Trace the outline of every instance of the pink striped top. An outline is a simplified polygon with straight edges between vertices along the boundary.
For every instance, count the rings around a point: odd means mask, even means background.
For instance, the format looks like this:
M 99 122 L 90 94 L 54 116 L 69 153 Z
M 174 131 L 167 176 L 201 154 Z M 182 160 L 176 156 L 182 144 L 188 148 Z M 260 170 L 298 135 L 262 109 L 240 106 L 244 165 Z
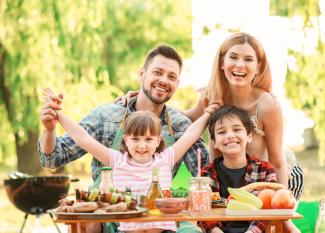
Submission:
M 152 175 L 152 168 L 159 167 L 159 181 L 162 189 L 170 189 L 172 182 L 172 168 L 174 164 L 174 152 L 171 146 L 162 152 L 155 154 L 155 159 L 148 163 L 144 164 L 138 163 L 131 159 L 129 159 L 127 153 L 123 154 L 118 151 L 109 148 L 109 157 L 110 165 L 113 170 L 113 183 L 115 188 L 122 190 L 129 187 L 134 195 L 141 194 L 146 195 L 151 183 Z M 153 229 L 152 228 L 170 230 L 176 231 L 176 226 L 175 222 L 158 222 L 136 223 L 129 223 L 121 222 L 120 225 L 119 230 L 123 231 Z

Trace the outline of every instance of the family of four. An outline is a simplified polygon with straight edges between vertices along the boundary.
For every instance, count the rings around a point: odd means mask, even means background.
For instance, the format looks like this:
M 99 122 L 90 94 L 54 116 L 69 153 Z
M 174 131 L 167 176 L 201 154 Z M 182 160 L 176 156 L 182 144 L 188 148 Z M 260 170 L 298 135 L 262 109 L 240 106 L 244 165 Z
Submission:
M 147 194 L 144 184 L 150 182 L 152 169 L 158 166 L 160 170 L 160 179 L 162 188 L 170 188 L 173 179 L 183 161 L 193 176 L 197 175 L 197 150 L 201 149 L 202 175 L 211 177 L 213 181 L 212 190 L 220 193 L 223 198 L 228 196 L 227 187 L 240 187 L 249 183 L 260 181 L 278 182 L 286 185 L 299 200 L 303 187 L 303 174 L 298 164 L 289 152 L 282 149 L 282 136 L 283 124 L 281 107 L 271 92 L 271 74 L 266 55 L 260 43 L 253 37 L 245 33 L 235 33 L 224 41 L 217 52 L 208 89 L 198 105 L 184 113 L 165 104 L 176 91 L 182 66 L 182 60 L 176 50 L 166 45 L 160 45 L 149 52 L 143 65 L 139 71 L 141 87 L 137 95 L 131 98 L 125 105 L 120 101 L 116 103 L 103 105 L 98 107 L 77 124 L 62 113 L 63 96 L 54 94 L 49 88 L 44 91 L 44 103 L 41 110 L 41 120 L 45 129 L 39 140 L 38 147 L 42 166 L 57 168 L 81 157 L 88 152 L 93 155 L 92 168 L 93 179 L 96 180 L 103 165 L 113 167 L 113 183 L 117 188 L 130 187 L 132 191 Z M 117 232 L 249 232 L 263 232 L 264 226 L 262 222 L 255 222 L 200 222 L 196 225 L 189 223 L 181 223 L 177 229 L 174 222 L 126 223 L 120 223 Z M 89 224 L 86 232 L 113 232 L 112 227 L 107 224 Z M 210 133 L 209 153 L 200 137 L 207 125 Z M 68 133 L 61 137 L 56 136 L 55 129 L 58 121 Z M 285 225 L 286 232 L 300 232 L 289 220 Z

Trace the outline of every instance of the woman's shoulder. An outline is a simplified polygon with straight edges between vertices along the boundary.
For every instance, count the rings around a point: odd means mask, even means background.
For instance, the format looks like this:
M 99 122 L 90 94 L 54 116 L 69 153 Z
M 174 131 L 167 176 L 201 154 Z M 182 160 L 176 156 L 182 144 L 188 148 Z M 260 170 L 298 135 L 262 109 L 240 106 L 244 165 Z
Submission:
M 280 113 L 281 111 L 281 107 L 279 102 L 276 96 L 273 94 L 269 92 L 265 92 L 265 91 L 260 93 L 258 98 L 257 107 L 258 115 L 262 116 L 264 115 L 273 113 L 278 112 Z

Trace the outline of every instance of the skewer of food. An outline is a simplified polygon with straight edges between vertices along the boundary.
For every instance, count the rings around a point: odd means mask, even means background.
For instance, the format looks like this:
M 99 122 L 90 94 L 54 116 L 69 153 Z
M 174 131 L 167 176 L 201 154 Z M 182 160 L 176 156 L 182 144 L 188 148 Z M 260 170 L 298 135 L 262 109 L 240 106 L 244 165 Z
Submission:
M 135 198 L 131 197 L 131 190 L 119 191 L 114 188 L 111 188 L 107 191 L 101 192 L 96 187 L 90 191 L 76 189 L 74 197 L 68 196 L 64 198 L 59 201 L 59 206 L 57 212 L 78 213 L 98 213 L 119 212 L 123 212 L 132 211 L 136 210 L 137 202 Z

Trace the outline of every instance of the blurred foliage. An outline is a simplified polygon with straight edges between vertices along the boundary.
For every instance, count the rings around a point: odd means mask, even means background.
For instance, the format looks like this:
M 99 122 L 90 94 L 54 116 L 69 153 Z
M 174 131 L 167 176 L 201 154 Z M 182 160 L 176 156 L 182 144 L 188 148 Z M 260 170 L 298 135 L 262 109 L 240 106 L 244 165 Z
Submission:
M 273 12 L 289 17 L 302 16 L 304 24 L 303 27 L 305 39 L 303 47 L 309 43 L 307 36 L 312 32 L 316 33 L 318 38 L 315 47 L 315 52 L 311 54 L 307 54 L 301 51 L 290 50 L 289 54 L 295 61 L 295 66 L 287 68 L 287 77 L 285 86 L 287 95 L 291 100 L 295 107 L 303 110 L 315 123 L 315 132 L 319 142 L 318 158 L 321 165 L 325 166 L 325 69 L 325 36 L 321 34 L 320 23 L 320 8 L 318 0 L 290 0 L 286 2 L 277 0 L 271 0 L 271 8 Z
M 142 63 L 148 50 L 160 43 L 166 43 L 174 46 L 183 57 L 191 55 L 191 5 L 189 1 L 155 0 L 151 1 L 135 0 L 76 0 L 67 2 L 62 0 L 45 1 L 17 0 L 2 0 L 0 4 L 0 104 L 0 162 L 5 163 L 14 157 L 21 143 L 29 143 L 28 132 L 40 133 L 40 124 L 39 113 L 42 100 L 42 89 L 46 87 L 52 87 L 56 93 L 61 92 L 65 94 L 64 108 L 74 119 L 79 120 L 91 109 L 99 104 L 112 101 L 116 96 L 121 95 L 128 89 L 136 89 L 140 86 L 137 77 L 137 72 Z
M 180 87 L 178 88 L 176 93 L 174 94 L 172 99 L 168 102 L 168 104 L 177 108 L 184 111 L 185 110 L 192 108 L 198 101 L 200 97 L 200 95 L 198 91 L 196 90 L 191 86 L 183 86 L 185 87 Z
M 303 17 L 305 21 L 305 25 L 308 25 L 312 16 L 318 16 L 320 13 L 319 4 L 319 0 L 285 0 L 287 1 L 279 0 L 270 0 L 270 14 L 273 15 L 289 17 L 294 17 L 292 16 L 298 15 Z

